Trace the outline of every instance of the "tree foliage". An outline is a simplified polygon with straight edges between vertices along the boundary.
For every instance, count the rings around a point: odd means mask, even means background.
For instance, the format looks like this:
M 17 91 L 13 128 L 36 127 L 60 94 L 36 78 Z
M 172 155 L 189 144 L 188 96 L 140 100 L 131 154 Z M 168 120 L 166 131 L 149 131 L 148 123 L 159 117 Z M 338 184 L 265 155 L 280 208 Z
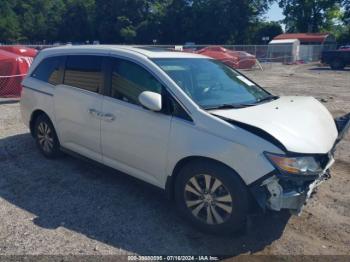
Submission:
M 285 16 L 284 22 L 288 32 L 315 32 L 333 30 L 345 39 L 350 26 L 350 0 L 206 0 L 59 0 L 0 0 L 0 42 L 44 42 L 48 43 L 59 42 L 81 42 L 97 40 L 103 43 L 150 44 L 155 40 L 160 44 L 182 44 L 186 42 L 194 42 L 204 44 L 261 44 L 263 35 L 271 38 L 282 32 L 281 24 L 274 22 L 265 22 L 263 17 L 273 1 L 277 1 L 282 8 Z M 342 24 L 333 23 L 338 19 Z
M 255 38 L 253 34 L 262 21 L 262 16 L 267 10 L 272 0 L 134 0 L 25 0 L 0 0 L 0 42 L 20 41 L 35 42 L 84 42 L 88 40 L 99 40 L 104 43 L 134 43 L 151 44 L 155 38 L 159 44 L 182 43 L 190 41 L 200 43 L 237 43 L 244 44 L 251 43 Z
M 13 9 L 14 5 L 11 1 L 4 0 L 0 0 L 0 40 L 5 39 L 11 41 L 16 40 L 20 38 L 20 29 L 19 22 L 18 22 L 16 14 Z
M 332 20 L 339 14 L 340 6 L 340 0 L 279 0 L 279 6 L 283 9 L 283 13 L 285 16 L 284 22 L 286 25 L 286 30 L 289 32 L 318 32 L 329 29 L 333 21 Z
M 266 41 L 263 40 L 263 37 L 268 37 L 269 40 L 271 40 L 276 36 L 283 33 L 280 23 L 276 22 L 261 22 L 255 27 L 255 31 L 253 33 L 254 39 L 253 37 L 253 42 L 257 44 L 266 44 Z
M 342 20 L 344 24 L 343 26 L 339 25 L 338 25 L 337 29 L 338 35 L 338 41 L 342 44 L 350 44 L 350 0 L 343 0 L 342 3 L 343 9 L 344 11 L 342 16 Z
M 350 0 L 343 0 L 342 2 L 344 9 L 344 11 L 343 20 L 346 25 L 350 25 Z

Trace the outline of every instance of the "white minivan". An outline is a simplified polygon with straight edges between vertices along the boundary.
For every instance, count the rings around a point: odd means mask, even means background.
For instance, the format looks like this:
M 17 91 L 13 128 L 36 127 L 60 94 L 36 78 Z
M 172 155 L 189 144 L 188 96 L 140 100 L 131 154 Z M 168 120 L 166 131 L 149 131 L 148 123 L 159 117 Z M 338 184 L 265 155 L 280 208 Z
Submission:
M 168 196 L 173 197 L 181 213 L 196 226 L 208 232 L 231 232 L 243 228 L 248 214 L 254 206 L 277 211 L 287 209 L 297 214 L 318 184 L 329 177 L 329 168 L 334 163 L 333 154 L 336 146 L 350 125 L 350 114 L 335 120 L 325 107 L 314 98 L 293 96 L 283 97 L 274 96 L 240 73 L 213 59 L 195 54 L 163 50 L 144 47 L 110 46 L 99 45 L 49 48 L 39 53 L 23 83 L 21 106 L 22 116 L 43 155 L 48 158 L 55 158 L 62 152 L 73 153 L 98 162 L 126 173 L 166 190 Z

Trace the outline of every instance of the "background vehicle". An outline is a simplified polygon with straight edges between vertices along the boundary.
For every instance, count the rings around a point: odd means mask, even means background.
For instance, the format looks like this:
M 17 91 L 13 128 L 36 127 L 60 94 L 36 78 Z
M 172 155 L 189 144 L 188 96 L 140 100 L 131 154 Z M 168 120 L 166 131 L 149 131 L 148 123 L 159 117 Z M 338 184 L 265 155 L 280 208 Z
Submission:
M 322 52 L 321 61 L 322 63 L 330 65 L 330 67 L 334 70 L 341 70 L 345 68 L 346 66 L 350 65 L 350 48 L 344 48 L 342 49 L 330 51 L 324 51 Z
M 210 47 L 206 47 L 199 50 L 194 51 L 190 49 L 184 49 L 184 51 L 186 51 L 203 55 L 213 58 L 222 62 L 234 69 L 251 69 L 256 63 L 256 58 L 255 56 L 243 51 L 232 51 L 220 46 L 208 46 Z
M 342 50 L 346 50 L 350 49 L 350 45 L 345 45 L 343 46 L 342 46 L 338 49 Z
M 22 89 L 21 83 L 23 79 L 27 73 L 30 66 L 33 60 L 37 53 L 36 49 L 29 48 L 22 46 L 0 46 L 0 97 L 19 97 Z
M 31 48 L 24 46 L 0 46 L 0 50 L 3 50 L 9 52 L 14 53 L 21 56 L 22 57 L 29 57 L 34 58 L 37 54 L 38 53 L 36 49 Z
M 63 151 L 78 154 L 129 174 L 166 190 L 169 195 L 174 197 L 178 208 L 184 216 L 196 226 L 208 232 L 230 232 L 243 229 L 247 216 L 254 201 L 262 207 L 278 211 L 286 208 L 298 214 L 315 187 L 328 176 L 328 169 L 333 163 L 333 148 L 350 124 L 349 116 L 345 116 L 337 127 L 333 119 L 325 107 L 314 98 L 302 97 L 275 97 L 244 76 L 219 61 L 195 54 L 180 52 L 168 52 L 122 46 L 80 46 L 48 49 L 40 52 L 31 69 L 29 75 L 23 82 L 24 90 L 21 102 L 21 111 L 24 122 L 28 125 L 40 151 L 48 158 L 55 158 Z

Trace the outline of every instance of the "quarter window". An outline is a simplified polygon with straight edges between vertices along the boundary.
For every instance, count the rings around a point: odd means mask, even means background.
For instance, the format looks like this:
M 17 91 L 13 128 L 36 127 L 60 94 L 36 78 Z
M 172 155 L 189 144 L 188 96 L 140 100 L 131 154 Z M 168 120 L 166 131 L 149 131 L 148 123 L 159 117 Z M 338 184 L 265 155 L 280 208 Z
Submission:
M 101 86 L 102 80 L 102 65 L 103 57 L 82 55 L 75 56 L 68 56 L 65 69 L 64 80 L 64 84 L 71 86 L 98 93 Z
M 64 58 L 65 57 L 52 57 L 46 59 L 42 62 L 40 64 L 35 70 L 32 75 L 33 78 L 55 85 L 61 84 L 61 80 L 60 67 Z
M 172 115 L 175 117 L 183 119 L 188 121 L 190 122 L 194 121 L 192 119 L 183 108 L 180 104 L 173 99 L 172 100 Z
M 141 93 L 145 91 L 150 91 L 155 92 L 161 94 L 162 90 L 162 84 L 152 75 L 146 70 L 140 66 L 132 62 L 120 59 L 113 59 L 112 62 L 111 90 L 111 97 L 127 102 L 138 105 L 140 105 L 138 98 Z

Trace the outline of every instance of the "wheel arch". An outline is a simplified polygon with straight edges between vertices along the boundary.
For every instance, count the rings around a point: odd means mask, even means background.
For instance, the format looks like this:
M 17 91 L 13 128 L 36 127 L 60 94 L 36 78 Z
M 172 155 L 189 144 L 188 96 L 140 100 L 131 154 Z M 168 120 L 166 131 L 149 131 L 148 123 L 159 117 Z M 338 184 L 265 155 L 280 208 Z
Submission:
M 29 127 L 31 135 L 34 137 L 35 133 L 34 135 L 34 129 L 35 123 L 37 119 L 40 115 L 45 115 L 50 121 L 53 126 L 54 126 L 52 121 L 49 115 L 44 111 L 40 109 L 36 109 L 31 115 L 30 121 L 29 123 Z
M 170 176 L 167 177 L 165 188 L 166 194 L 168 199 L 173 199 L 174 195 L 174 188 L 175 182 L 181 169 L 185 166 L 191 163 L 202 161 L 209 161 L 215 164 L 217 164 L 225 167 L 229 169 L 234 173 L 237 174 L 237 175 L 244 185 L 246 185 L 246 184 L 239 173 L 231 167 L 224 163 L 215 159 L 209 157 L 199 156 L 187 156 L 178 161 L 175 166 Z

